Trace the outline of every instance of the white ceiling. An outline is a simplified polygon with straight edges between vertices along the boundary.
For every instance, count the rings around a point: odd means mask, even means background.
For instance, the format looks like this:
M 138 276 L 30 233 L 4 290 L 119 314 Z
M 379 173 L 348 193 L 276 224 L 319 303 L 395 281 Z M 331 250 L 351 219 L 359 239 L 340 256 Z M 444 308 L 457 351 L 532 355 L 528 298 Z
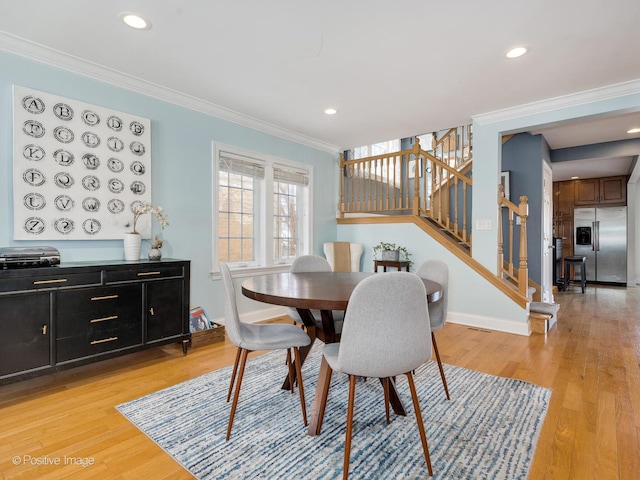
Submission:
M 17 52 L 38 50 L 38 56 L 76 62 L 137 82 L 142 81 L 214 107 L 232 117 L 254 119 L 338 150 L 468 124 L 474 115 L 639 79 L 640 4 L 639 0 L 504 0 L 440 2 L 425 0 L 323 0 L 120 0 L 98 1 L 76 0 L 1 1 L 0 8 L 0 47 Z M 613 127 L 612 118 L 587 124 L 538 129 L 554 149 L 627 137 L 628 125 L 640 127 L 640 112 L 632 112 Z M 119 12 L 138 12 L 152 21 L 152 29 L 138 32 L 120 23 Z M 503 54 L 514 45 L 527 45 L 531 52 L 519 59 L 507 60 Z M 338 108 L 339 114 L 327 117 L 322 111 L 329 106 Z
M 533 129 L 530 133 L 543 135 L 552 150 L 579 146 L 596 144 L 639 137 L 639 135 L 630 135 L 625 132 L 640 125 L 640 112 L 635 113 L 618 115 L 614 117 L 602 118 L 595 118 L 588 121 L 576 122 L 566 125 Z M 558 181 L 568 180 L 576 176 L 583 178 L 591 178 L 630 174 L 634 166 L 634 156 L 621 156 L 557 162 L 552 164 L 553 180 Z

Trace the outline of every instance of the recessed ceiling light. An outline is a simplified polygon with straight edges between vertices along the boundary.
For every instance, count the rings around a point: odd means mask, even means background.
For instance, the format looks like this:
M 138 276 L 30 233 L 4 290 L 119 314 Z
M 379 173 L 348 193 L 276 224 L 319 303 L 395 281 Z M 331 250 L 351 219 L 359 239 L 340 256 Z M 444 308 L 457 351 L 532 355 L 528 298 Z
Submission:
M 571 179 L 579 179 L 579 176 L 572 176 Z
M 626 132 L 630 134 L 640 133 L 640 128 L 633 128 L 629 130 Z
M 515 58 L 519 57 L 523 55 L 528 52 L 527 48 L 523 47 L 516 47 L 511 49 L 505 54 L 509 58 Z
M 141 30 L 147 30 L 151 28 L 151 23 L 147 20 L 138 14 L 130 12 L 122 12 L 120 15 L 121 20 L 130 27 Z
M 324 110 L 324 113 L 328 115 L 335 115 L 337 112 L 338 111 L 334 108 L 328 108 Z

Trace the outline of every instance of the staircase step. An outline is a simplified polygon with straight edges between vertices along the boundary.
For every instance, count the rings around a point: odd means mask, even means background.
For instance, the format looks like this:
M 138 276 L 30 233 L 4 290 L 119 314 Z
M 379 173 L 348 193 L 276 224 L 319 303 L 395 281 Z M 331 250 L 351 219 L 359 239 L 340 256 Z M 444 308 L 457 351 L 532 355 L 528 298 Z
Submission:
M 551 315 L 532 312 L 529 316 L 529 320 L 532 333 L 538 333 L 545 334 L 551 327 L 550 323 Z

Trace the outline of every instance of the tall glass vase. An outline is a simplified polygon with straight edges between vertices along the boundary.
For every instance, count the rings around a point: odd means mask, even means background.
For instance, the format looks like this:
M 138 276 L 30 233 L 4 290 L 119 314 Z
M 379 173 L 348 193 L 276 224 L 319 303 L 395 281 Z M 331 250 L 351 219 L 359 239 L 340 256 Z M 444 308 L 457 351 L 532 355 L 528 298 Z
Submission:
M 136 261 L 140 259 L 141 243 L 141 235 L 137 233 L 125 233 L 123 238 L 125 259 L 127 261 Z

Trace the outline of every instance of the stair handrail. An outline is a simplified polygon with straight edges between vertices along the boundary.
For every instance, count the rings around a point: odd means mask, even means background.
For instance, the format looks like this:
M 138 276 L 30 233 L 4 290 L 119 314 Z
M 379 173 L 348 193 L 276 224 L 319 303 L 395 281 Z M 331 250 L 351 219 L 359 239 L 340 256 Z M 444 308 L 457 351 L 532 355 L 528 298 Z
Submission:
M 461 242 L 470 248 L 470 236 L 467 224 L 467 194 L 473 183 L 471 178 L 462 173 L 445 161 L 422 149 L 420 139 L 416 136 L 413 151 L 413 158 L 418 158 L 425 175 L 415 175 L 414 184 L 413 214 L 429 217 Z M 451 193 L 449 189 L 453 189 L 453 196 L 454 206 L 443 211 L 443 206 Z M 459 188 L 462 188 L 462 205 L 460 208 L 459 195 Z M 431 163 L 432 172 L 428 172 L 427 160 Z M 431 187 L 428 195 L 427 182 L 431 182 Z M 420 186 L 420 177 L 424 179 Z M 438 206 L 434 212 L 434 205 Z M 455 132 L 456 128 L 449 131 Z

